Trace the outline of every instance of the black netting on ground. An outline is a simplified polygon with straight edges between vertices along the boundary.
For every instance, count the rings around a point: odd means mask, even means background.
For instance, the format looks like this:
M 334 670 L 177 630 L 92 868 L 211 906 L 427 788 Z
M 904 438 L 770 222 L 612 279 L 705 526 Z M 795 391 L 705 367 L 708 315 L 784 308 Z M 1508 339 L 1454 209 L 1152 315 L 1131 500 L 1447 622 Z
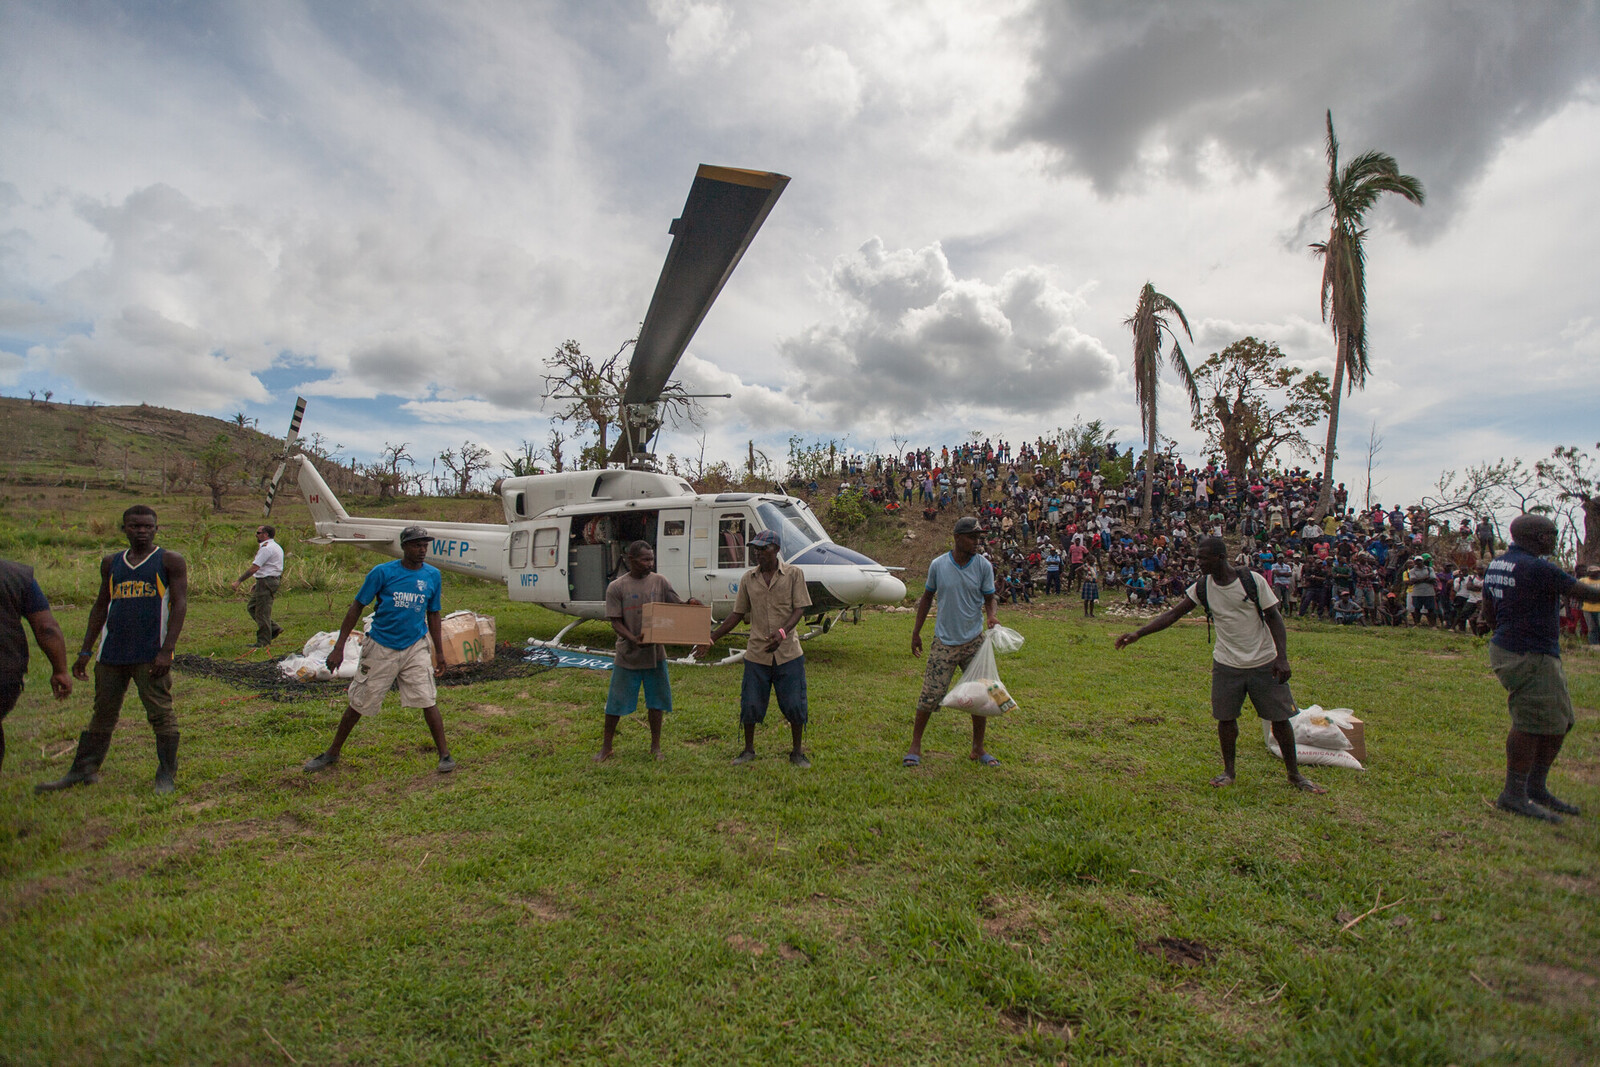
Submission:
M 347 680 L 301 682 L 284 676 L 275 660 L 249 661 L 178 654 L 173 659 L 173 668 L 182 673 L 218 680 L 238 688 L 254 691 L 284 702 L 314 699 L 334 699 L 342 696 L 350 685 Z M 556 666 L 553 654 L 546 661 L 528 662 L 522 658 L 526 651 L 518 646 L 505 645 L 496 650 L 496 657 L 492 662 L 451 667 L 435 683 L 441 687 L 470 685 L 488 682 L 529 677 L 544 673 Z

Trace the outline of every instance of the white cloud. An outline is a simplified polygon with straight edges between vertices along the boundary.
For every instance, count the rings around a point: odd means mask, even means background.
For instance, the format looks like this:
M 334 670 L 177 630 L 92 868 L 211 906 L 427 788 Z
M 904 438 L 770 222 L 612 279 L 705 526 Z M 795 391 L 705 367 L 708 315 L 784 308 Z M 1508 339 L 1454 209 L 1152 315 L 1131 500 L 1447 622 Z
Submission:
M 668 28 L 667 41 L 669 56 L 673 65 L 681 69 L 692 69 L 708 61 L 726 61 L 749 43 L 748 33 L 733 29 L 733 15 L 725 5 L 687 0 L 651 0 L 650 9 L 659 24 Z
M 1112 383 L 1116 362 L 1097 339 L 1081 334 L 1071 322 L 1079 300 L 1053 284 L 1044 269 L 1033 267 L 1011 269 L 996 283 L 955 277 L 940 246 L 889 250 L 875 237 L 853 254 L 839 258 L 830 279 L 841 300 L 843 322 L 819 323 L 780 343 L 780 349 L 798 372 L 797 394 L 846 424 L 859 420 L 916 421 L 935 414 L 1034 416 L 1064 410 Z

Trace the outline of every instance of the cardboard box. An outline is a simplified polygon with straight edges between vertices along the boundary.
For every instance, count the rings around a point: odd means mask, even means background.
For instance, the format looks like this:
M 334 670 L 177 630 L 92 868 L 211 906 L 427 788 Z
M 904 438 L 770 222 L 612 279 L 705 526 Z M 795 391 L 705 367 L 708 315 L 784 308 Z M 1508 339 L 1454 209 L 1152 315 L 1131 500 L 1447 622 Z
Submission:
M 709 643 L 711 628 L 711 609 L 709 605 L 675 604 L 654 602 L 643 605 L 642 637 L 645 644 L 699 645 Z
M 492 658 L 492 637 L 489 646 L 488 656 L 484 655 L 484 644 L 481 636 L 479 616 L 468 609 L 447 614 L 441 621 L 441 630 L 446 666 L 454 666 L 485 661 Z M 490 620 L 491 630 L 494 623 Z
M 1341 726 L 1341 731 L 1351 743 L 1350 754 L 1356 759 L 1364 764 L 1367 758 L 1364 740 L 1364 722 L 1360 720 L 1353 720 L 1353 726 L 1347 729 Z
M 481 647 L 481 655 L 480 662 L 491 662 L 494 658 L 497 634 L 496 627 L 496 621 L 494 617 L 477 615 L 477 625 Z

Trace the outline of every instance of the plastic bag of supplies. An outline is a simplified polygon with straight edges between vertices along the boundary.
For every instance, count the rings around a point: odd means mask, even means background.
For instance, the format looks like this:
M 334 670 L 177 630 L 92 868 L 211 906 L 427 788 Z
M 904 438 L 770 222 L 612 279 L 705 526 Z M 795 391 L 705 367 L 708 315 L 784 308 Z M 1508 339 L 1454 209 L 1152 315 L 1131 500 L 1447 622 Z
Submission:
M 960 683 L 953 686 L 941 702 L 941 706 L 963 711 L 976 716 L 994 716 L 1013 710 L 1018 706 L 1000 679 L 995 658 L 996 651 L 1014 652 L 1022 647 L 1023 636 L 1007 627 L 997 626 L 986 631 L 983 642 L 962 674 Z

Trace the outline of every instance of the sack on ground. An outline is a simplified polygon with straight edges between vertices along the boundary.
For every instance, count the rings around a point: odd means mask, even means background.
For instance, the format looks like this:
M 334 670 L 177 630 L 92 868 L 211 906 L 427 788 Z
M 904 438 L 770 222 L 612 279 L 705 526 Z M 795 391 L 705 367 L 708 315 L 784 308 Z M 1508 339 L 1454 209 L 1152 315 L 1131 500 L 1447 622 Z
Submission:
M 359 667 L 361 641 L 354 639 L 347 641 L 343 659 L 337 671 L 328 671 L 326 660 L 337 640 L 338 634 L 335 630 L 315 634 L 304 644 L 301 655 L 291 655 L 277 662 L 280 672 L 287 678 L 303 682 L 354 679 Z
M 994 655 L 996 627 L 987 631 L 983 642 L 962 674 L 960 683 L 952 687 L 941 702 L 941 706 L 963 711 L 976 716 L 995 716 L 1016 708 L 1017 704 L 1000 681 Z M 1013 631 L 1007 631 L 1015 637 L 1019 648 L 1021 637 Z
M 1302 709 L 1289 720 L 1294 730 L 1297 764 L 1334 766 L 1357 770 L 1364 770 L 1362 763 L 1350 753 L 1351 743 L 1341 726 L 1354 721 L 1354 714 L 1347 709 L 1324 710 L 1319 706 L 1313 705 Z M 1271 731 L 1270 723 L 1263 721 L 1262 725 L 1266 747 L 1271 754 L 1281 759 L 1282 751 Z

